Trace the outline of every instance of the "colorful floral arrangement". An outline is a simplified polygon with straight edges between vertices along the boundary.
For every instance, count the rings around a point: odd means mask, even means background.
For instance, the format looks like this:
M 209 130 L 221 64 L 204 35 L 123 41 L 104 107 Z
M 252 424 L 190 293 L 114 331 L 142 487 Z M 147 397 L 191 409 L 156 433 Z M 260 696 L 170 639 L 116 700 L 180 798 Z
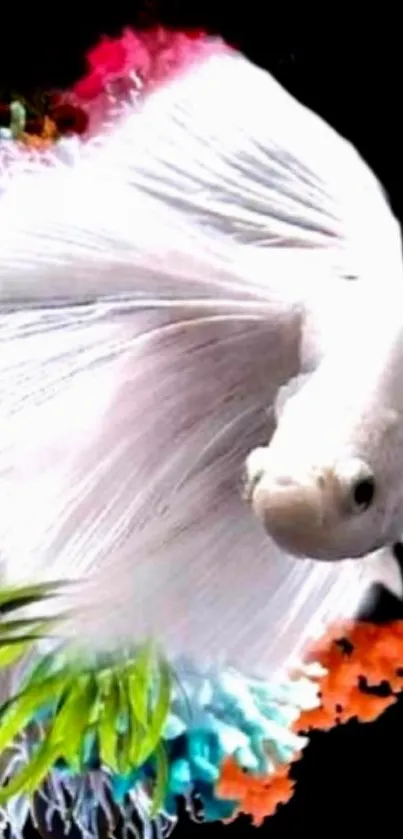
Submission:
M 94 132 L 107 111 L 111 109 L 116 100 L 140 94 L 146 83 L 148 91 L 185 63 L 190 55 L 195 59 L 195 41 L 202 43 L 204 33 L 198 30 L 181 33 L 168 32 L 162 28 L 136 33 L 127 27 L 119 38 L 105 37 L 87 53 L 87 74 L 75 84 L 70 91 L 54 91 L 34 96 L 31 102 L 20 96 L 9 103 L 0 103 L 0 141 L 18 142 L 32 149 L 47 149 L 54 143 L 67 136 L 81 136 Z
M 119 657 L 85 657 L 77 650 L 53 643 L 47 651 L 40 649 L 55 619 L 14 617 L 19 611 L 58 594 L 58 586 L 49 584 L 0 591 L 0 665 L 3 670 L 25 661 L 15 692 L 0 706 L 0 751 L 2 755 L 0 801 L 1 823 L 10 827 L 13 836 L 20 835 L 29 815 L 35 817 L 37 799 L 44 801 L 49 830 L 57 813 L 66 828 L 73 823 L 84 832 L 97 836 L 100 810 L 113 832 L 118 815 L 124 820 L 141 819 L 144 826 L 153 821 L 161 828 L 175 825 L 179 798 L 184 799 L 191 815 L 197 800 L 205 821 L 232 820 L 242 811 L 258 825 L 291 797 L 295 786 L 289 771 L 308 743 L 307 732 L 313 729 L 327 729 L 355 718 L 365 723 L 373 720 L 394 701 L 403 688 L 403 621 L 379 626 L 364 621 L 338 627 L 308 652 L 305 663 L 285 681 L 269 682 L 247 678 L 233 670 L 201 672 L 190 662 L 181 661 L 168 665 L 152 644 L 120 652 Z M 390 696 L 379 697 L 372 689 L 387 681 Z
M 29 147 L 43 149 L 47 148 L 63 136 L 74 134 L 81 135 L 87 130 L 89 120 L 86 111 L 77 104 L 73 104 L 64 100 L 60 94 L 50 94 L 35 103 L 26 102 L 22 97 L 13 101 L 7 105 L 0 105 L 0 139 L 4 141 L 16 141 Z

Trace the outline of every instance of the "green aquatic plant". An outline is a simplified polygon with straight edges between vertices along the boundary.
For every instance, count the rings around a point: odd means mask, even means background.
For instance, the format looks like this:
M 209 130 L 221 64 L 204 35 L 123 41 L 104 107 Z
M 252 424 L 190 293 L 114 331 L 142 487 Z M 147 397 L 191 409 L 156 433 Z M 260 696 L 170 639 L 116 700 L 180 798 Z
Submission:
M 17 663 L 25 655 L 31 651 L 36 642 L 47 636 L 51 627 L 57 619 L 53 618 L 35 616 L 31 617 L 14 617 L 15 613 L 19 613 L 26 608 L 40 603 L 47 599 L 56 595 L 60 588 L 60 583 L 45 583 L 30 586 L 12 587 L 0 587 L 0 669 Z
M 10 750 L 21 735 L 28 732 L 31 745 L 29 761 L 0 790 L 0 808 L 16 795 L 32 796 L 39 790 L 52 770 L 56 767 L 74 775 L 87 772 L 95 765 L 101 766 L 114 777 L 136 779 L 136 773 L 147 765 L 150 786 L 153 790 L 152 811 L 157 812 L 163 804 L 167 781 L 167 761 L 162 740 L 162 734 L 170 708 L 172 676 L 170 669 L 152 642 L 136 648 L 120 651 L 118 656 L 91 656 L 75 649 L 71 645 L 57 646 L 45 655 L 39 655 L 36 649 L 37 642 L 48 635 L 50 626 L 58 619 L 42 618 L 22 618 L 10 620 L 9 615 L 57 594 L 60 584 L 47 584 L 16 589 L 0 590 L 0 669 L 15 664 L 24 656 L 34 658 L 17 692 L 0 707 L 0 755 Z

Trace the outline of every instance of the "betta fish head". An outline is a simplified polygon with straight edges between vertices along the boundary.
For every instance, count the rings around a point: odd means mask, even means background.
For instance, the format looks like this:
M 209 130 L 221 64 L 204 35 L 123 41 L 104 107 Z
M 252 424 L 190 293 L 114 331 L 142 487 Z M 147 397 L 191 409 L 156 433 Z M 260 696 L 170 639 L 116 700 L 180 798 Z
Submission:
M 328 561 L 361 557 L 400 538 L 403 530 L 403 420 L 402 341 L 400 333 L 384 342 L 372 341 L 373 357 L 365 356 L 359 349 L 337 353 L 322 363 L 286 401 L 278 415 L 278 422 L 270 443 L 251 452 L 245 464 L 245 497 L 273 540 L 290 554 Z

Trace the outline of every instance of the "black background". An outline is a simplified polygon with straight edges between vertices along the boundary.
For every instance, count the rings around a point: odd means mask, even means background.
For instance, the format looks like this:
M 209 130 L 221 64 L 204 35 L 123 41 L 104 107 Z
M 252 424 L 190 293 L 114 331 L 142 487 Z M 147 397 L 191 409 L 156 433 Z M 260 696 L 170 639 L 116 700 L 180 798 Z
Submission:
M 400 25 L 396 17 L 387 17 L 387 9 L 369 22 L 367 13 L 358 20 L 354 31 L 349 17 L 326 6 L 326 13 L 296 20 L 293 9 L 287 6 L 281 21 L 266 2 L 248 2 L 236 9 L 218 1 L 211 6 L 190 0 L 160 2 L 156 1 L 158 20 L 177 26 L 201 25 L 221 34 L 274 74 L 291 92 L 324 117 L 340 132 L 353 141 L 381 180 L 400 219 L 403 215 L 401 154 L 403 149 L 401 124 L 403 60 L 398 35 Z M 300 829 L 314 836 L 368 835 L 401 830 L 403 791 L 403 704 L 399 703 L 371 725 L 350 724 L 328 733 L 314 735 L 303 759 L 293 770 L 298 782 L 295 797 L 259 830 L 271 839 L 293 835 Z M 0 98 L 4 101 L 13 92 L 27 95 L 36 88 L 67 86 L 79 78 L 83 71 L 85 50 L 103 33 L 116 34 L 122 25 L 144 23 L 155 17 L 155 11 L 143 3 L 114 2 L 109 9 L 83 2 L 77 8 L 55 4 L 50 12 L 37 4 L 0 11 Z M 178 839 L 202 839 L 210 833 L 227 837 L 257 835 L 245 818 L 230 826 L 191 825 L 183 818 L 175 834 Z M 403 608 L 380 590 L 373 617 L 380 620 L 403 616 Z

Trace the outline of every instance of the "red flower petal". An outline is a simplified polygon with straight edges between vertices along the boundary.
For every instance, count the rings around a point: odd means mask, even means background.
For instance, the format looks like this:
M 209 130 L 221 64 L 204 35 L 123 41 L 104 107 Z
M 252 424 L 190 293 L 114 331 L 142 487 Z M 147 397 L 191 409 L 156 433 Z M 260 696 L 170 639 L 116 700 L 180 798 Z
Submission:
M 105 90 L 105 78 L 98 72 L 92 72 L 77 83 L 76 84 L 73 89 L 73 93 L 80 99 L 84 101 L 89 101 L 96 98 L 98 96 Z
M 89 118 L 86 112 L 81 108 L 70 103 L 67 102 L 60 104 L 51 110 L 51 116 L 58 130 L 61 134 L 69 134 L 73 133 L 78 134 L 82 134 L 86 131 L 89 122 Z
M 195 29 L 190 29 L 185 31 L 184 33 L 187 38 L 191 40 L 197 40 L 204 39 L 206 36 L 206 31 L 202 29 L 201 29 L 193 28 Z
M 125 47 L 121 39 L 111 39 L 104 37 L 99 44 L 89 51 L 87 58 L 90 67 L 93 71 L 102 73 L 101 75 L 109 76 L 112 74 L 119 74 L 125 69 L 127 55 Z

